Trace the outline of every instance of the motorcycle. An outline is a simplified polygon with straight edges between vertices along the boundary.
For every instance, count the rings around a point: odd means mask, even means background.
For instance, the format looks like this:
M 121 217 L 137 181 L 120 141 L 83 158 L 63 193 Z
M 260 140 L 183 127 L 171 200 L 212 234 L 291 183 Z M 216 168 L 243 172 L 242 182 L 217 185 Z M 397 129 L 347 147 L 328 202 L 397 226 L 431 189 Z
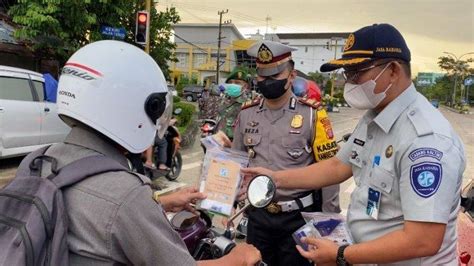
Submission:
M 462 209 L 458 216 L 457 226 L 458 232 L 458 249 L 459 261 L 460 265 L 470 265 L 471 256 L 474 256 L 474 193 L 474 179 L 471 179 L 467 186 L 463 189 L 461 197 L 461 205 Z
M 180 151 L 181 145 L 181 136 L 178 129 L 175 125 L 169 125 L 165 134 L 164 137 L 167 143 L 167 156 L 165 165 L 169 168 L 169 170 L 153 169 L 149 167 L 145 166 L 145 175 L 149 177 L 152 181 L 160 177 L 164 176 L 167 180 L 172 181 L 176 180 L 181 172 L 183 163 L 182 158 Z M 160 163 L 157 161 L 159 149 L 156 145 L 153 148 L 153 161 L 156 166 Z M 176 115 L 180 114 L 182 110 L 181 108 L 177 108 L 173 113 Z
M 169 218 L 172 227 L 179 233 L 186 245 L 189 251 L 196 260 L 201 260 L 216 259 L 226 255 L 236 246 L 235 239 L 236 234 L 232 226 L 232 222 L 235 218 L 249 207 L 260 208 L 264 208 L 270 204 L 276 193 L 276 187 L 272 180 L 267 176 L 260 175 L 254 178 L 249 184 L 247 192 L 247 199 L 249 203 L 247 204 L 229 219 L 225 230 L 220 229 L 212 226 L 211 218 L 204 211 L 197 215 L 188 211 L 182 211 Z M 266 263 L 261 262 L 256 265 L 266 266 Z
M 212 119 L 203 119 L 202 122 L 202 126 L 200 127 L 201 133 L 201 138 L 204 138 L 208 136 L 212 135 L 216 133 L 217 125 L 218 122 L 216 120 Z

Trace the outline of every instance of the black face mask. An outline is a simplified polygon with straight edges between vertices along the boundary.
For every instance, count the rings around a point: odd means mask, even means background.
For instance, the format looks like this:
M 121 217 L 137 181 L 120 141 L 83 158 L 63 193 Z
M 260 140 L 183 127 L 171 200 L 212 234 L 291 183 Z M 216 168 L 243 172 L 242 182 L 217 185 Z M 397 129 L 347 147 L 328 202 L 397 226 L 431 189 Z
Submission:
M 257 84 L 258 89 L 266 99 L 276 99 L 280 97 L 286 92 L 285 85 L 287 84 L 288 80 L 289 79 L 285 79 L 279 80 L 267 78 L 268 79 L 266 79 L 262 81 L 258 81 Z

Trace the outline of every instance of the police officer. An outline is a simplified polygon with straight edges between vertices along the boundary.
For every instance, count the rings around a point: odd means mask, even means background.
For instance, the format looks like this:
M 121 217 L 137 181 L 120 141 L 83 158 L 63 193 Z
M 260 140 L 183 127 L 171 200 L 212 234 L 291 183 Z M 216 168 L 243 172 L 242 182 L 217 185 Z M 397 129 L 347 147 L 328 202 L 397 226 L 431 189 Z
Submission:
M 375 264 L 395 263 L 399 265 L 457 265 L 456 235 L 456 220 L 459 209 L 462 175 L 466 164 L 463 144 L 447 120 L 415 89 L 410 76 L 410 52 L 404 39 L 397 29 L 388 24 L 374 24 L 360 29 L 349 35 L 341 58 L 322 65 L 321 71 L 330 71 L 343 67 L 346 80 L 343 98 L 354 108 L 367 110 L 348 141 L 334 158 L 304 168 L 275 172 L 264 169 L 249 169 L 244 172 L 249 174 L 264 173 L 272 176 L 279 188 L 317 188 L 344 181 L 353 176 L 356 186 L 352 194 L 347 219 L 348 224 L 356 244 L 338 247 L 329 241 L 321 239 L 306 239 L 314 247 L 307 252 L 299 248 L 302 255 L 317 263 L 358 264 Z
M 95 155 L 105 156 L 128 168 L 125 152 L 138 154 L 146 150 L 154 140 L 156 134 L 163 135 L 168 125 L 168 119 L 171 115 L 172 101 L 162 72 L 153 59 L 135 46 L 120 41 L 100 41 L 88 45 L 80 49 L 69 59 L 64 68 L 72 71 L 63 72 L 59 81 L 58 92 L 67 90 L 68 94 L 58 94 L 58 114 L 72 129 L 64 142 L 53 145 L 46 150 L 47 155 L 56 159 L 59 168 L 83 158 Z M 189 189 L 153 200 L 151 187 L 145 184 L 150 182 L 147 177 L 124 172 L 108 172 L 91 176 L 63 191 L 65 206 L 69 222 L 67 238 L 69 253 L 69 264 L 74 265 L 196 265 L 180 237 L 172 228 L 163 211 L 178 211 L 189 207 L 189 203 L 204 197 L 194 189 Z M 254 265 L 260 258 L 258 251 L 254 247 L 238 245 L 231 253 L 221 259 L 220 265 Z M 43 167 L 42 176 L 48 176 L 51 172 L 49 167 Z M 199 264 L 208 265 L 211 263 L 204 261 Z
M 336 153 L 337 147 L 327 115 L 318 102 L 313 100 L 299 99 L 294 96 L 290 87 L 297 74 L 290 54 L 295 48 L 276 42 L 264 41 L 256 43 L 246 53 L 257 58 L 257 73 L 258 89 L 263 97 L 244 103 L 235 127 L 232 147 L 239 150 L 247 151 L 250 159 L 250 166 L 262 166 L 277 170 L 305 166 L 313 163 L 315 159 L 320 160 L 330 157 Z M 248 212 L 249 218 L 247 233 L 247 242 L 255 245 L 262 253 L 263 260 L 271 265 L 305 265 L 309 262 L 299 254 L 295 248 L 295 243 L 291 235 L 294 231 L 304 224 L 300 211 L 321 211 L 321 190 L 301 189 L 278 189 L 274 201 L 265 209 L 253 209 Z

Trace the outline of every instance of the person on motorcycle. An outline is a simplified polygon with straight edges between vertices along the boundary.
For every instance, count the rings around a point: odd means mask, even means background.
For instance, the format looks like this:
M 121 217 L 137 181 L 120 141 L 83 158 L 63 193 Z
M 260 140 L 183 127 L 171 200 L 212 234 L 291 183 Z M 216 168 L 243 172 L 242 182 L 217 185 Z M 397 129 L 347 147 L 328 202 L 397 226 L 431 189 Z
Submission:
M 58 160 L 58 168 L 85 157 L 96 155 L 106 156 L 129 168 L 129 163 L 125 157 L 125 153 L 140 154 L 152 144 L 156 134 L 162 137 L 167 128 L 172 108 L 172 99 L 162 72 L 154 60 L 140 49 L 124 42 L 107 40 L 95 42 L 83 47 L 73 54 L 66 64 L 59 81 L 58 94 L 58 113 L 62 120 L 71 127 L 71 131 L 63 143 L 52 145 L 45 154 Z M 190 209 L 190 203 L 206 197 L 192 187 L 154 200 L 148 177 L 127 172 L 104 172 L 87 178 L 65 189 L 63 193 L 69 223 L 67 239 L 69 251 L 69 265 L 196 265 L 179 235 L 172 228 L 164 212 Z M 200 265 L 253 265 L 260 260 L 260 252 L 250 245 L 239 245 L 220 260 L 196 262 Z M 47 176 L 49 171 L 44 169 L 41 176 Z
M 167 152 L 168 150 L 168 140 L 164 137 L 160 137 L 158 134 L 155 138 L 154 145 L 148 148 L 145 152 L 145 166 L 151 169 L 156 169 L 164 171 L 169 171 L 170 169 L 166 164 L 168 156 Z M 177 122 L 176 118 L 172 118 L 170 121 L 168 126 L 173 126 Z M 155 161 L 157 162 L 158 166 L 154 163 L 154 153 L 156 147 L 156 157 Z M 143 166 L 138 166 L 137 170 L 143 168 Z M 141 164 L 141 159 L 137 163 Z M 139 173 L 144 174 L 139 171 Z

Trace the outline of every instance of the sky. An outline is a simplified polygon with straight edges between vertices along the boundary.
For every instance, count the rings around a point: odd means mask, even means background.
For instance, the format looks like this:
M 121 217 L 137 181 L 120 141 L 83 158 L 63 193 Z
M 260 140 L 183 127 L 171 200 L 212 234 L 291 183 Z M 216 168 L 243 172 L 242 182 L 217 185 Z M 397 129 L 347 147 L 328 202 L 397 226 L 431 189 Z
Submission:
M 231 20 L 243 35 L 254 34 L 260 29 L 260 33 L 285 33 L 296 32 L 300 33 L 319 32 L 352 32 L 362 27 L 376 23 L 388 23 L 394 25 L 403 35 L 411 51 L 412 57 L 412 72 L 415 74 L 419 72 L 442 72 L 437 63 L 438 57 L 443 56 L 443 52 L 449 52 L 459 57 L 465 53 L 474 52 L 474 0 L 325 0 L 176 0 L 160 0 L 157 4 L 158 10 L 163 10 L 167 7 L 175 7 L 180 14 L 182 23 L 219 23 L 218 11 L 228 9 L 228 13 L 223 16 L 223 20 Z M 466 55 L 462 59 L 467 58 L 471 55 Z

